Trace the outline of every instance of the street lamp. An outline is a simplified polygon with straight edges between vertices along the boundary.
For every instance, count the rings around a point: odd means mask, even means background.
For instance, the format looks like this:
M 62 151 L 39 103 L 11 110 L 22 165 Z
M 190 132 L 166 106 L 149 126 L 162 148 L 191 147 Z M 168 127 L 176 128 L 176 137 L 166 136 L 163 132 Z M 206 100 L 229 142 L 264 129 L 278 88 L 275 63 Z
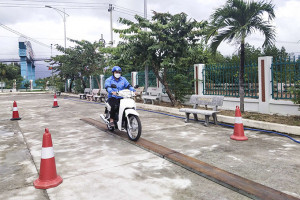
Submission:
M 65 11 L 65 9 L 63 9 L 63 11 L 54 7 L 47 5 L 44 6 L 47 8 L 51 8 L 55 10 L 62 16 L 64 24 L 64 47 L 66 50 L 66 15 L 69 16 Z M 61 14 L 62 12 L 63 14 L 63 15 Z
M 64 24 L 64 48 L 66 51 L 66 15 L 69 16 L 65 11 L 65 9 L 63 9 L 63 11 L 54 7 L 47 5 L 44 6 L 47 8 L 51 8 L 55 10 L 62 16 Z M 67 82 L 65 85 L 65 93 L 67 90 Z M 53 77 L 53 72 L 52 75 Z M 63 16 L 62 14 L 63 12 Z

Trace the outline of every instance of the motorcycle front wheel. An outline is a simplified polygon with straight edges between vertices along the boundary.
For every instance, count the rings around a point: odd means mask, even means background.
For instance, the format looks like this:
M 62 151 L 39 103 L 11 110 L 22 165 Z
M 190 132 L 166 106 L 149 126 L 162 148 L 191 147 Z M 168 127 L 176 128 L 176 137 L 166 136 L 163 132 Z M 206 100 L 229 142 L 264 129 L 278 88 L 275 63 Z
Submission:
M 130 115 L 128 116 L 129 122 L 128 120 L 126 128 L 127 132 L 128 138 L 133 141 L 136 141 L 140 138 L 142 130 L 141 122 L 138 116 L 134 115 Z

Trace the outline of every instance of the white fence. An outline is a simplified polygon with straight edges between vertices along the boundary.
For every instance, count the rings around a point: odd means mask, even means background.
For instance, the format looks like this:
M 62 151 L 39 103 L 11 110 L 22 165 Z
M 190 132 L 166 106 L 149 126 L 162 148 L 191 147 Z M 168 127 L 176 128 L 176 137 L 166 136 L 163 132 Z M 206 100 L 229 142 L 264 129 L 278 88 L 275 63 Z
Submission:
M 272 98 L 271 68 L 272 62 L 272 57 L 268 56 L 264 57 L 258 57 L 258 68 L 259 90 L 259 99 L 245 98 L 245 111 L 263 113 L 267 114 L 290 115 L 300 115 L 299 104 L 295 104 L 290 100 L 276 100 Z M 195 94 L 203 94 L 204 89 L 203 86 L 203 81 L 204 75 L 202 72 L 205 67 L 205 64 L 195 64 L 194 67 L 195 90 Z M 235 110 L 236 106 L 240 104 L 240 99 L 233 97 L 225 97 L 221 109 L 231 110 Z M 136 85 L 137 76 L 137 72 L 132 72 L 131 76 L 132 78 L 132 85 Z M 162 94 L 162 101 L 171 102 L 166 94 Z M 100 74 L 101 84 L 102 88 L 104 84 L 104 76 Z M 162 85 L 157 79 L 157 87 L 162 87 Z
M 263 113 L 267 114 L 290 115 L 300 115 L 299 104 L 295 104 L 289 100 L 276 100 L 272 99 L 272 85 L 271 78 L 272 74 L 271 73 L 272 57 L 268 56 L 264 57 L 258 57 L 258 69 L 259 91 L 259 99 L 245 98 L 245 111 Z M 195 94 L 203 94 L 203 76 L 201 72 L 205 66 L 204 64 L 195 64 L 194 67 L 195 74 L 195 78 L 199 80 L 195 82 L 196 86 L 195 87 Z M 237 105 L 239 105 L 239 98 L 225 97 L 224 100 L 222 109 L 234 110 Z

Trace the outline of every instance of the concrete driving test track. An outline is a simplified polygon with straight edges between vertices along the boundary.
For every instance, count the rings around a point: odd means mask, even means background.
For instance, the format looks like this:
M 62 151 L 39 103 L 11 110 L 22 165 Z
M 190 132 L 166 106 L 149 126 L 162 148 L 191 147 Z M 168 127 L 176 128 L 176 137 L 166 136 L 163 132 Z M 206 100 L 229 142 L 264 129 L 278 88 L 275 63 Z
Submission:
M 100 122 L 99 115 L 105 109 L 103 104 L 81 101 L 77 98 L 58 98 L 59 108 L 52 108 L 53 94 L 24 94 L 20 95 L 0 95 L 0 120 L 0 199 L 250 199 L 300 199 L 299 189 L 300 145 L 285 138 L 253 131 L 244 131 L 249 140 L 244 142 L 229 140 L 232 129 L 212 125 L 204 128 L 203 124 L 194 122 L 187 124 L 181 119 L 176 118 L 145 111 L 139 111 L 143 129 L 141 139 L 136 143 L 128 142 L 125 133 L 110 133 L 105 129 L 105 125 Z M 42 137 L 45 128 L 49 128 L 53 141 L 57 172 L 63 179 L 63 183 L 55 188 L 44 190 L 38 190 L 33 187 L 33 181 L 38 178 L 41 155 L 41 147 Z M 13 99 L 17 101 L 20 114 L 23 120 L 13 122 L 9 120 L 11 116 Z M 85 122 L 92 123 L 93 127 Z

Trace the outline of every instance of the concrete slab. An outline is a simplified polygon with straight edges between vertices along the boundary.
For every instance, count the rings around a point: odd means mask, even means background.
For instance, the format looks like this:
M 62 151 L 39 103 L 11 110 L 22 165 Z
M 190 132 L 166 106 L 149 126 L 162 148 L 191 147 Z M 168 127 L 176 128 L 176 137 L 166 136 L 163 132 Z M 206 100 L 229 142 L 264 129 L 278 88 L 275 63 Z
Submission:
M 49 128 L 53 140 L 57 171 L 64 180 L 58 187 L 46 190 L 46 195 L 39 190 L 34 190 L 33 195 L 48 199 L 88 199 L 132 199 L 136 197 L 146 199 L 246 199 L 248 198 L 197 175 L 133 145 L 113 135 L 102 131 L 81 121 L 80 118 L 90 118 L 99 119 L 99 115 L 104 109 L 103 105 L 75 99 L 66 99 L 58 97 L 59 108 L 52 108 L 54 95 L 46 94 L 29 95 L 16 95 L 0 96 L 0 115 L 0 119 L 5 120 L 6 115 L 10 120 L 12 112 L 11 108 L 13 100 L 17 100 L 21 120 L 17 122 L 24 137 L 24 141 L 27 145 L 37 167 L 35 177 L 30 179 L 38 178 L 38 173 L 41 153 L 42 137 L 45 128 Z M 300 198 L 299 189 L 296 180 L 300 180 L 298 171 L 300 158 L 298 146 L 284 138 L 250 132 L 246 133 L 249 138 L 247 142 L 230 141 L 229 137 L 232 133 L 231 129 L 213 126 L 205 127 L 200 123 L 186 124 L 180 119 L 140 111 L 143 128 L 142 137 L 221 168 L 271 187 Z M 0 194 L 0 199 L 13 196 L 20 197 L 24 193 L 28 193 L 34 188 L 28 187 L 31 181 L 26 182 L 18 188 L 8 188 L 5 183 L 0 182 L 0 186 L 5 192 Z M 15 151 L 1 143 L 0 154 Z M 15 171 L 16 174 L 26 180 L 27 175 L 20 171 Z M 16 150 L 15 154 L 19 154 Z
M 44 190 L 38 190 L 36 189 L 32 186 L 23 187 L 11 190 L 7 190 L 0 193 L 0 199 L 11 200 L 49 200 L 49 197 L 46 191 Z
M 161 199 L 161 200 L 176 199 L 249 199 L 237 193 L 234 193 L 228 189 L 220 186 L 204 178 L 197 176 L 190 172 L 165 160 L 158 157 L 154 157 L 146 160 L 100 170 L 79 176 L 64 179 L 64 183 L 62 186 L 47 190 L 48 194 L 51 199 L 72 199 L 76 200 L 87 199 L 111 199 L 115 200 L 122 199 Z

